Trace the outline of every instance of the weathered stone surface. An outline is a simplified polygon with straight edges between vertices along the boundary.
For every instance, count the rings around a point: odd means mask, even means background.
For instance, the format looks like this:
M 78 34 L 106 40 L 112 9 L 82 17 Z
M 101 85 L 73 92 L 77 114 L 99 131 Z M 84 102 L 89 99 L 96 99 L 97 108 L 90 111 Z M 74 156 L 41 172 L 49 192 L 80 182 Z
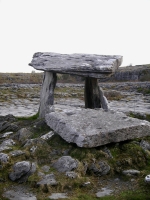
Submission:
M 111 110 L 107 112 L 101 109 L 92 109 L 76 108 L 64 106 L 60 106 L 56 105 L 55 108 L 55 112 L 50 113 L 46 115 L 46 121 L 49 126 L 65 140 L 70 143 L 76 143 L 80 147 L 95 147 L 114 142 L 118 142 L 147 136 L 150 136 L 150 123 L 146 121 L 128 117 L 124 114 L 120 112 L 115 112 Z
M 12 136 L 13 139 L 17 140 L 23 144 L 23 142 L 24 144 L 26 140 L 30 138 L 31 138 L 32 134 L 27 128 L 21 128 L 17 133 Z
M 4 153 L 0 153 L 0 162 L 3 163 L 7 163 L 9 160 L 9 156 L 8 155 Z
M 3 134 L 0 136 L 0 138 L 5 138 L 14 133 L 12 132 L 7 132 Z
M 48 185 L 46 186 L 53 185 L 54 186 L 58 184 L 56 180 L 55 179 L 55 175 L 53 174 L 46 174 L 48 175 L 43 176 L 41 181 L 40 181 L 36 184 L 40 186 L 41 185 Z
M 69 156 L 63 156 L 57 160 L 53 165 L 53 167 L 59 171 L 60 172 L 64 172 L 71 171 L 77 168 L 78 166 L 78 161 Z
M 100 89 L 99 91 L 98 80 L 95 78 L 91 78 L 87 77 L 86 79 L 85 77 L 85 83 L 84 94 L 85 104 L 85 108 L 101 108 Z
M 40 118 L 44 118 L 46 113 L 47 113 L 47 107 L 51 105 L 53 105 L 54 101 L 54 91 L 57 79 L 57 77 L 55 73 L 47 72 L 44 73 L 43 83 L 40 96 L 40 101 L 39 116 Z
M 77 173 L 73 172 L 75 171 L 69 171 L 71 172 L 66 172 L 65 175 L 70 178 L 73 179 L 77 177 Z
M 54 134 L 54 133 L 55 132 L 52 131 L 48 132 L 48 133 L 41 136 L 42 139 L 47 140 L 51 138 Z
M 26 153 L 20 150 L 13 150 L 15 151 L 11 151 L 10 154 L 11 156 L 16 157 L 24 154 Z
M 9 178 L 13 181 L 19 181 L 21 183 L 26 181 L 30 175 L 34 173 L 36 171 L 36 167 L 35 163 L 32 163 L 28 161 L 20 161 L 22 162 L 18 162 L 13 165 L 13 170 L 10 174 L 9 172 Z
M 110 166 L 106 163 L 102 161 L 97 162 L 99 163 L 92 163 L 88 168 L 88 170 L 98 176 L 108 175 L 106 174 L 108 174 L 110 170 Z
M 88 77 L 90 77 L 101 78 L 106 76 L 103 74 L 109 74 L 113 72 L 121 65 L 122 61 L 122 56 L 114 55 L 105 55 L 85 54 L 65 54 L 53 53 L 49 53 L 43 52 L 45 53 L 38 52 L 33 55 L 33 60 L 28 64 L 38 70 L 40 70 L 59 73 L 65 73 L 83 76 Z
M 3 197 L 4 197 L 10 200 L 37 200 L 36 196 L 29 190 L 32 188 L 27 188 L 24 186 L 20 185 L 18 186 L 14 186 L 10 189 L 8 189 L 4 192 Z
M 65 199 L 68 198 L 66 193 L 52 193 L 50 197 L 49 195 L 49 199 L 54 200 L 59 199 L 57 200 L 61 199 Z
M 130 175 L 128 176 L 133 175 L 139 175 L 140 173 L 140 171 L 134 169 L 130 169 L 128 170 L 124 170 L 122 173 L 125 175 Z
M 0 145 L 0 152 L 5 150 L 9 150 L 13 148 L 10 147 L 16 144 L 15 143 L 12 139 L 6 139 L 8 140 L 4 140 Z
M 101 106 L 104 110 L 108 111 L 109 107 L 107 99 L 105 96 L 103 91 L 101 87 L 100 86 L 99 92 L 100 90 L 100 98 Z

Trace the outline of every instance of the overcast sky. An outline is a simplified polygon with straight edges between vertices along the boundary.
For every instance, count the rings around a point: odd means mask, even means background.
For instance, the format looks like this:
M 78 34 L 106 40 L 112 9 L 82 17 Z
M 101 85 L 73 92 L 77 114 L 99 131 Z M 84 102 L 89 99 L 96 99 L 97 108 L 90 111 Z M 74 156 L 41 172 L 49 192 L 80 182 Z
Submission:
M 37 52 L 77 53 L 84 53 L 114 55 L 114 54 L 123 55 L 124 60 L 122 65 L 124 66 L 132 63 L 133 65 L 140 64 L 150 64 L 150 0 L 0 0 L 0 72 L 30 72 L 35 69 L 27 65 L 31 60 L 34 53 Z

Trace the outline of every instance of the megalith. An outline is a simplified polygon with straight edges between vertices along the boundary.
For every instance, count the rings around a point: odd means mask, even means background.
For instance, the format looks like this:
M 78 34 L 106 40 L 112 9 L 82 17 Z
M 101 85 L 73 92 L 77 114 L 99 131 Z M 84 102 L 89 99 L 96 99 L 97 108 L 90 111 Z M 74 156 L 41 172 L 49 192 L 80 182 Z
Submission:
M 84 91 L 85 103 L 85 108 L 100 108 L 105 104 L 101 102 L 103 98 L 100 97 L 100 90 L 98 84 L 98 79 L 102 79 L 106 78 L 116 71 L 121 64 L 124 57 L 117 55 L 107 55 L 85 54 L 64 54 L 54 53 L 42 52 L 38 52 L 33 55 L 33 59 L 29 65 L 35 68 L 35 69 L 44 71 L 44 77 L 43 84 L 41 92 L 40 104 L 39 113 L 39 117 L 44 117 L 50 105 L 53 105 L 54 101 L 54 90 L 56 83 L 56 73 L 76 75 L 80 76 L 85 77 L 85 87 Z

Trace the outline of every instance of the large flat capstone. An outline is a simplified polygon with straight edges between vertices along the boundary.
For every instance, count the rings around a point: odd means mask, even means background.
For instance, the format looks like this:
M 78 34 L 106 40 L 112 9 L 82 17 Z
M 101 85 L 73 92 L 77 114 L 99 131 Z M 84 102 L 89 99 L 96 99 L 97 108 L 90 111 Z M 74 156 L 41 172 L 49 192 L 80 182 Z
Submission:
M 137 119 L 129 117 L 124 114 L 120 112 L 117 112 L 110 110 L 107 112 L 102 109 L 91 109 L 77 108 L 66 106 L 62 106 L 56 105 L 58 106 L 54 106 L 55 111 L 48 114 L 46 114 L 45 118 L 48 125 L 65 140 L 70 143 L 76 143 L 80 147 L 85 147 L 89 148 L 103 145 L 114 142 L 118 142 L 147 136 L 150 136 L 150 123 L 147 121 Z
M 103 78 L 109 74 L 113 73 L 122 63 L 123 57 L 118 55 L 105 55 L 85 54 L 64 54 L 44 52 L 38 52 L 33 55 L 33 59 L 29 65 L 35 68 L 35 69 L 57 73 L 64 73 L 82 76 L 86 77 Z

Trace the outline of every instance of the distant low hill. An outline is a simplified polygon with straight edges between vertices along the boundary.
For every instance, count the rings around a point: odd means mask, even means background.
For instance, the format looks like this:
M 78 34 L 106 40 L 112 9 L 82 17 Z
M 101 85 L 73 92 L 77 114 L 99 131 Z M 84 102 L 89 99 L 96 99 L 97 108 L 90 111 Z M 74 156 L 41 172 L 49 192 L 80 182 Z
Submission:
M 37 84 L 42 83 L 43 77 L 43 73 L 0 73 L 0 84 L 7 83 L 16 83 L 31 84 Z
M 133 66 L 121 67 L 113 74 L 109 80 L 106 81 L 150 81 L 150 64 L 146 64 L 148 65 L 139 65 Z
M 150 81 L 150 64 L 146 64 L 148 65 L 139 65 L 133 66 L 121 67 L 109 78 L 102 81 L 109 81 L 107 82 L 114 81 L 112 82 L 125 81 Z M 33 84 L 41 84 L 43 79 L 43 73 L 0 73 L 0 84 L 7 83 L 14 83 Z M 74 76 L 67 74 L 58 74 L 58 82 L 66 83 L 81 83 L 85 80 L 84 79 L 83 77 Z

